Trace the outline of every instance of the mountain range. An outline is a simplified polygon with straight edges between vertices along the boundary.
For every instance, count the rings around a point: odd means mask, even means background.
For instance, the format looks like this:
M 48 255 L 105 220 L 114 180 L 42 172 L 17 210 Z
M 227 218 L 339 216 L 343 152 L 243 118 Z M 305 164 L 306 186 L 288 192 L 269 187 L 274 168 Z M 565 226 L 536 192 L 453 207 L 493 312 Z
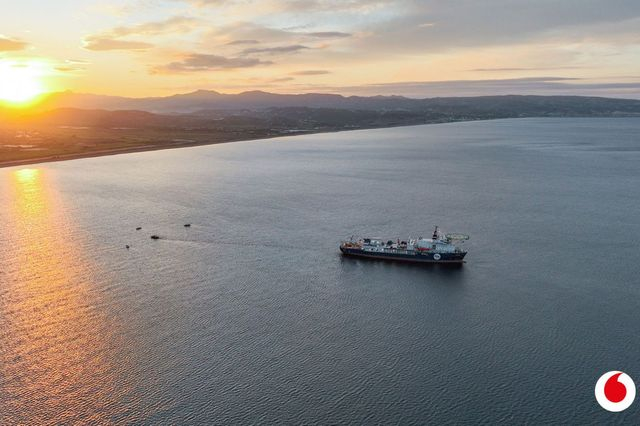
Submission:
M 257 110 L 269 108 L 321 108 L 378 111 L 389 111 L 436 112 L 446 114 L 496 115 L 502 117 L 548 115 L 581 115 L 585 116 L 622 114 L 627 115 L 640 114 L 640 100 L 574 96 L 542 96 L 520 95 L 465 97 L 448 97 L 417 99 L 398 96 L 373 96 L 369 97 L 311 93 L 303 94 L 278 94 L 259 91 L 252 91 L 235 94 L 225 94 L 208 90 L 199 90 L 190 93 L 161 97 L 135 98 L 75 93 L 67 91 L 47 94 L 39 106 L 39 111 L 61 108 L 71 108 L 116 111 L 121 110 L 145 111 L 160 114 L 189 114 L 212 110 Z

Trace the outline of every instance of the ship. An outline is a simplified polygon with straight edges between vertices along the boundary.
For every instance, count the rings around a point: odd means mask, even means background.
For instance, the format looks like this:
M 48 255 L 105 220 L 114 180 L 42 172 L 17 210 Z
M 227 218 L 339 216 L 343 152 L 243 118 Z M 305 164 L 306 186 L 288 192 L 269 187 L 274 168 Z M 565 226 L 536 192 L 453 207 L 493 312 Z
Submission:
M 387 240 L 376 238 L 351 238 L 340 243 L 340 250 L 343 255 L 364 258 L 409 262 L 413 263 L 446 264 L 463 264 L 467 252 L 461 246 L 470 236 L 462 234 L 443 234 L 437 225 L 431 238 L 409 238 L 405 240 Z

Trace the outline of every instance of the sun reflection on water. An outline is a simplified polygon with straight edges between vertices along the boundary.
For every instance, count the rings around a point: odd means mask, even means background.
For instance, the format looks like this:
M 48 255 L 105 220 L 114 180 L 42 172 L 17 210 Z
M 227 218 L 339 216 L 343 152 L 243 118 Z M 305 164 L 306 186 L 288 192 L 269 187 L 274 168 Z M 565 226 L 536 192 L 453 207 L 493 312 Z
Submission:
M 4 407 L 0 419 L 5 418 L 10 423 L 74 422 L 80 419 L 92 422 L 107 422 L 105 407 L 127 391 L 126 381 L 120 381 L 118 372 L 125 366 L 115 365 L 109 355 L 116 341 L 117 326 L 99 308 L 101 301 L 93 286 L 98 271 L 83 253 L 81 233 L 75 227 L 49 172 L 41 169 L 21 169 L 9 173 L 4 194 L 0 193 L 0 201 L 5 207 L 0 215 L 4 231 L 1 237 L 0 260 L 4 270 L 0 277 L 4 281 L 0 287 L 0 394 L 0 406 Z

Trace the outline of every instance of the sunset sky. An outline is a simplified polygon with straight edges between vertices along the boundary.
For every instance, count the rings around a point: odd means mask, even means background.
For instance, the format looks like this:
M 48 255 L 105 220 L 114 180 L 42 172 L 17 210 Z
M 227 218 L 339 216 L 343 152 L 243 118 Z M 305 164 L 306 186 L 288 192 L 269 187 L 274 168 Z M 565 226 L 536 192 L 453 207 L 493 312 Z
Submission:
M 233 93 L 249 90 L 262 90 L 285 93 L 332 92 L 347 94 L 395 94 L 417 97 L 519 93 L 526 94 L 574 94 L 640 98 L 640 1 L 551 0 L 427 0 L 423 1 L 359 0 L 132 0 L 4 1 L 0 22 L 0 81 L 0 92 L 10 93 L 14 86 L 20 86 L 21 94 L 59 90 L 138 97 L 166 95 L 204 89 Z

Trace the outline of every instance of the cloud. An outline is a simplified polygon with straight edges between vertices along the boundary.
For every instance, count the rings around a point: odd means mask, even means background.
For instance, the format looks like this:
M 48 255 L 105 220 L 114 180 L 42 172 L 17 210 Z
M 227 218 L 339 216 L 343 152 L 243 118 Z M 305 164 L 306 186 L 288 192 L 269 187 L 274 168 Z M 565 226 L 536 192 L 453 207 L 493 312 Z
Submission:
M 226 57 L 217 55 L 203 54 L 190 54 L 180 61 L 173 62 L 166 65 L 155 68 L 152 72 L 161 73 L 173 73 L 190 72 L 205 71 L 225 69 L 232 69 L 254 67 L 254 66 L 271 64 L 273 62 L 267 61 L 263 61 L 256 58 L 234 57 Z
M 54 67 L 55 71 L 62 73 L 72 73 L 86 70 L 85 66 L 90 64 L 90 62 L 85 60 L 75 59 L 66 59 L 60 64 Z
M 99 51 L 116 50 L 144 50 L 154 47 L 152 43 L 138 41 L 124 40 L 121 38 L 129 36 L 150 36 L 161 35 L 169 33 L 184 33 L 192 31 L 202 22 L 200 19 L 181 16 L 175 16 L 164 20 L 150 22 L 129 26 L 120 26 L 99 34 L 91 35 L 84 38 L 84 47 L 89 50 Z
M 322 90 L 326 92 L 337 92 L 345 94 L 368 95 L 400 95 L 413 98 L 463 96 L 480 96 L 516 94 L 523 95 L 566 95 L 599 96 L 634 98 L 640 98 L 640 82 L 605 83 L 588 81 L 583 79 L 552 76 L 505 79 L 470 80 L 442 81 L 416 81 L 373 84 L 354 86 L 323 87 Z M 312 86 L 308 89 L 316 90 Z
M 290 75 L 302 76 L 306 76 L 323 75 L 330 74 L 330 71 L 324 70 L 304 70 L 300 71 L 291 72 Z
M 129 26 L 122 26 L 116 27 L 103 34 L 114 38 L 118 38 L 133 35 L 145 35 L 149 36 L 170 33 L 184 33 L 192 31 L 202 23 L 202 19 L 180 16 L 174 16 L 164 20 L 150 22 Z
M 86 60 L 78 59 L 66 59 L 64 62 L 68 64 L 72 64 L 85 65 L 90 64 L 90 61 Z
M 289 31 L 274 28 L 270 28 L 253 22 L 237 22 L 213 28 L 205 37 L 204 43 L 216 44 L 221 42 L 225 43 L 231 40 L 253 40 L 265 43 L 274 42 L 291 42 L 292 34 L 297 34 Z
M 403 11 L 380 21 L 364 22 L 358 33 L 366 35 L 357 39 L 353 47 L 371 52 L 391 53 L 422 52 L 437 52 L 468 47 L 510 45 L 536 40 L 556 43 L 561 40 L 578 42 L 582 40 L 603 40 L 610 39 L 621 33 L 626 33 L 629 43 L 637 43 L 637 26 L 640 15 L 640 3 L 636 0 L 618 0 L 614 5 L 604 0 L 565 0 L 561 1 L 545 0 L 534 1 L 524 0 L 451 0 L 444 2 L 437 0 L 396 2 L 395 9 Z M 635 42 L 630 34 L 636 34 Z
M 269 1 L 247 0 L 180 0 L 198 7 L 216 7 L 232 5 L 254 5 L 258 7 L 264 3 L 270 12 L 290 13 L 329 12 L 341 11 L 364 12 L 377 9 L 394 2 L 394 0 L 277 0 Z
M 271 47 L 259 48 L 251 48 L 243 50 L 242 54 L 246 55 L 247 54 L 263 53 L 270 54 L 295 53 L 303 50 L 310 49 L 309 47 L 302 45 L 295 44 L 297 45 L 291 45 Z
M 61 72 L 73 72 L 80 71 L 84 70 L 84 68 L 68 66 L 59 66 L 54 68 L 56 69 L 54 70 Z
M 270 82 L 275 83 L 282 82 L 286 82 L 294 80 L 296 80 L 292 77 L 280 77 L 282 78 L 278 78 L 270 80 Z
M 300 42 L 305 39 L 313 38 L 320 39 L 342 39 L 352 37 L 352 33 L 339 31 L 296 31 L 293 29 L 306 28 L 307 25 L 284 28 L 275 28 L 269 27 L 253 22 L 236 22 L 213 29 L 209 34 L 209 41 L 214 42 L 226 41 L 227 45 L 259 42 L 263 43 L 286 42 L 292 43 Z M 227 41 L 230 39 L 235 41 Z
M 271 0 L 264 2 L 253 0 L 190 0 L 199 4 L 222 5 L 237 8 L 229 10 L 244 18 L 245 22 L 222 21 L 222 25 L 211 30 L 203 45 L 223 44 L 232 40 L 258 39 L 263 44 L 303 44 L 313 38 L 339 41 L 339 50 L 328 49 L 324 52 L 348 52 L 350 58 L 370 60 L 415 54 L 427 55 L 481 47 L 510 46 L 532 42 L 553 45 L 587 42 L 596 44 L 606 39 L 614 44 L 630 46 L 638 44 L 637 29 L 640 24 L 640 2 L 636 0 L 617 0 L 612 3 L 606 0 L 487 0 L 481 1 L 471 0 Z M 282 28 L 269 28 L 264 22 L 281 23 Z
M 123 50 L 145 50 L 154 47 L 154 45 L 149 43 L 144 42 L 120 40 L 116 39 L 99 37 L 100 36 L 91 36 L 84 39 L 84 48 L 89 50 L 98 51 Z
M 582 69 L 585 67 L 573 66 L 561 66 L 557 67 L 506 67 L 484 68 L 477 68 L 469 70 L 475 72 L 500 72 L 523 71 L 539 71 L 562 70 L 567 70 Z
M 282 12 L 290 12 L 297 13 L 302 12 L 306 13 L 313 12 L 325 12 L 332 13 L 338 11 L 356 13 L 370 13 L 388 6 L 392 6 L 396 3 L 402 3 L 395 6 L 402 7 L 406 1 L 388 0 L 285 0 L 276 3 Z
M 13 51 L 18 51 L 26 49 L 28 43 L 18 40 L 6 37 L 0 35 L 0 52 Z
M 257 40 L 249 39 L 246 39 L 242 40 L 236 40 L 226 43 L 228 45 L 240 45 L 253 44 L 257 44 L 261 43 Z
M 315 32 L 303 33 L 306 35 L 311 37 L 324 38 L 345 38 L 350 37 L 353 35 L 352 34 L 344 32 L 334 31 L 326 31 L 322 32 Z
M 182 0 L 184 1 L 198 7 L 215 6 L 220 6 L 230 2 L 229 0 Z

